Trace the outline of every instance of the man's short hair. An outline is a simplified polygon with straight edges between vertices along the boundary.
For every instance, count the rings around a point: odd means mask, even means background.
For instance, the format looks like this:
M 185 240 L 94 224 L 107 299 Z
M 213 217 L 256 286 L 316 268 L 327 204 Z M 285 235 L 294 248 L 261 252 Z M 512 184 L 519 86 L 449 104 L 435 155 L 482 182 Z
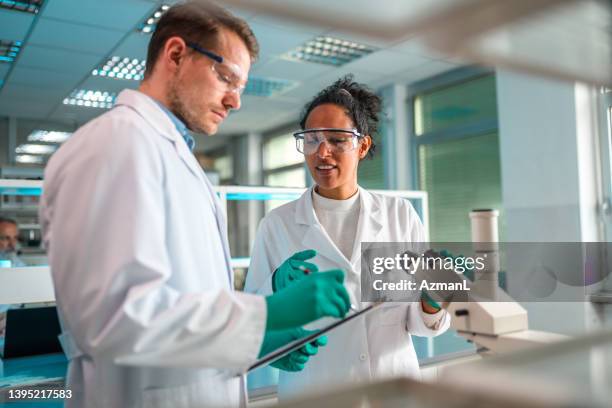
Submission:
M 184 3 L 175 5 L 170 8 L 163 14 L 158 23 L 149 43 L 145 73 L 145 79 L 152 73 L 160 53 L 168 39 L 175 36 L 180 37 L 187 42 L 194 42 L 205 48 L 213 48 L 217 43 L 219 29 L 224 28 L 233 32 L 241 38 L 248 50 L 252 61 L 256 60 L 259 52 L 259 46 L 255 36 L 246 21 L 233 15 L 223 8 L 208 2 L 200 1 L 189 1 Z
M 8 217 L 0 216 L 0 224 L 3 223 L 7 223 L 14 224 L 12 225 L 18 226 L 17 221 L 13 219 Z

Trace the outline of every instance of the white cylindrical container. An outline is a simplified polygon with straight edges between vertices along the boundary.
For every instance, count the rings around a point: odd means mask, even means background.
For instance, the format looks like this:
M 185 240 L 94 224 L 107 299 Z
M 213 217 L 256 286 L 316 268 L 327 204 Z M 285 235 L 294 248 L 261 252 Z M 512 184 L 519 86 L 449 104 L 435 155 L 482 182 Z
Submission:
M 499 238 L 498 231 L 498 223 L 499 211 L 492 209 L 477 209 L 470 212 L 469 215 L 471 222 L 471 234 L 474 250 L 478 252 L 484 252 L 497 251 Z
M 498 223 L 499 211 L 492 209 L 477 209 L 470 212 L 472 244 L 476 256 L 481 257 L 485 260 L 485 265 L 484 269 L 475 271 L 475 275 L 474 286 L 480 289 L 479 291 L 482 296 L 489 299 L 494 300 L 496 297 L 498 282 L 498 274 L 500 267 L 498 240 L 499 242 Z

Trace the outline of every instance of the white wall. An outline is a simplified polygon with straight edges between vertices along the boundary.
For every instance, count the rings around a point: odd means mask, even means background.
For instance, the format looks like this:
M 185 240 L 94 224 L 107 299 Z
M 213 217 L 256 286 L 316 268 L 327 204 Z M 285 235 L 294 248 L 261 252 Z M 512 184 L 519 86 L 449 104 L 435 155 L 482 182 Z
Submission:
M 589 90 L 584 86 L 503 71 L 497 73 L 497 86 L 503 202 L 506 218 L 506 242 L 565 242 L 596 241 L 600 239 L 596 213 L 597 195 L 597 153 L 593 146 L 596 137 L 590 124 L 589 109 L 584 106 L 588 101 Z M 525 305 L 529 311 L 531 328 L 566 333 L 584 332 L 590 305 L 581 303 L 532 303 Z M 520 262 L 508 260 L 508 285 L 525 285 L 524 281 L 513 279 L 512 274 L 521 272 L 515 268 Z

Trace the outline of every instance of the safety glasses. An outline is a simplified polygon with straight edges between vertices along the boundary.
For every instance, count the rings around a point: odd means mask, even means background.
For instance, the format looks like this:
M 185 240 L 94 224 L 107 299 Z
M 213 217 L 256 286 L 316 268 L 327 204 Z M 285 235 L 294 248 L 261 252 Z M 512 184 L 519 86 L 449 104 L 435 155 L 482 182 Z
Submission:
M 294 133 L 293 135 L 296 140 L 296 147 L 299 152 L 305 155 L 309 155 L 317 152 L 321 143 L 325 143 L 332 153 L 342 153 L 351 151 L 358 147 L 363 136 L 355 129 L 323 128 L 317 128 L 315 129 L 310 129 Z
M 242 85 L 242 80 L 245 76 L 243 75 L 242 71 L 236 64 L 225 62 L 223 57 L 201 47 L 195 43 L 187 42 L 187 46 L 197 52 L 213 60 L 211 68 L 218 78 L 225 90 L 240 95 L 244 92 L 245 85 Z

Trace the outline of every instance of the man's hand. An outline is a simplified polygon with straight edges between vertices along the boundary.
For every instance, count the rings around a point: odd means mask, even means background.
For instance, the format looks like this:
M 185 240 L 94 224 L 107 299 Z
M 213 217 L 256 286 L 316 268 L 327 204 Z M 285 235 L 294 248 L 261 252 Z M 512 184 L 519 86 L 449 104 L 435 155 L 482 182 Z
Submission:
M 266 297 L 267 309 L 267 315 L 266 330 L 280 330 L 299 327 L 323 317 L 343 318 L 350 309 L 350 298 L 343 284 L 344 274 L 343 270 L 336 269 L 334 270 L 320 272 L 303 277 L 293 284 Z

